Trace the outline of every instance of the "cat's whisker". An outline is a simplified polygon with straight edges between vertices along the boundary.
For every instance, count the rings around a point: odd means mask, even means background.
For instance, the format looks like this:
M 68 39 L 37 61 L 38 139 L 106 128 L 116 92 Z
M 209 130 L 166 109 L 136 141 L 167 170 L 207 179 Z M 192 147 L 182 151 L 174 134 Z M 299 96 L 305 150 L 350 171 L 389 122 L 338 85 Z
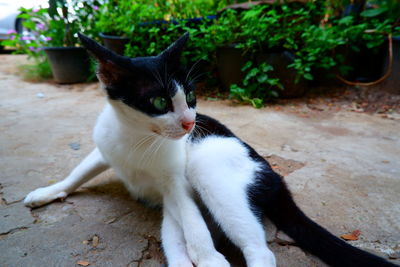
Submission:
M 156 72 L 161 82 L 161 86 L 164 88 L 166 87 L 166 83 L 165 85 L 166 79 L 165 81 L 166 77 L 164 77 L 164 80 L 162 77 L 159 69 L 156 69 Z
M 163 138 L 157 138 L 157 140 L 151 145 L 148 158 L 147 157 L 146 165 L 148 165 L 148 166 L 153 164 L 154 159 L 156 155 L 155 150 L 156 152 L 157 147 L 163 142 Z
M 213 133 L 209 130 L 201 126 L 199 128 L 201 129 L 204 134 L 205 137 L 207 134 L 211 134 Z
M 127 158 L 130 158 L 132 154 L 133 156 L 137 150 L 142 146 L 153 138 L 157 134 L 150 134 L 152 135 L 148 135 L 142 138 L 137 142 L 136 142 L 131 145 L 131 149 L 129 150 L 129 154 Z M 124 165 L 129 164 L 129 162 L 125 162 Z
M 154 77 L 161 87 L 163 88 L 164 86 L 160 73 L 159 73 L 158 69 L 154 69 L 156 70 L 152 70 L 152 73 Z
M 193 130 L 194 137 L 195 136 L 197 135 L 202 136 L 201 132 L 200 131 L 196 126 Z
M 149 145 L 148 143 L 144 150 L 141 154 L 141 157 L 139 161 L 139 165 L 143 165 L 140 163 L 142 163 L 144 158 L 146 157 L 147 153 L 147 152 L 152 144 L 157 140 L 153 139 L 155 140 L 148 139 L 150 140 L 147 140 L 152 142 Z
M 131 152 L 135 153 L 137 149 L 143 145 L 147 142 L 151 140 L 151 139 L 155 137 L 155 134 L 150 135 L 146 136 L 140 140 L 135 144 L 134 145 L 132 148 L 133 148 L 133 151 Z
M 200 130 L 200 129 L 195 127 L 193 130 L 193 133 L 194 131 L 195 135 L 199 135 L 200 137 L 204 137 L 204 135 Z
M 191 67 L 188 72 L 186 76 L 185 82 L 187 82 L 192 72 L 195 68 L 195 66 L 202 60 L 200 59 L 196 61 Z
M 197 122 L 202 122 L 198 120 L 199 121 L 196 121 L 196 128 L 197 126 L 199 130 L 202 130 L 206 132 L 211 134 L 211 132 L 207 129 L 199 124 Z
M 137 150 L 143 145 L 147 142 L 151 140 L 155 135 L 156 134 L 152 134 L 144 137 L 137 142 L 138 143 L 133 143 L 130 150 L 127 158 L 131 158 L 131 155 L 134 155 Z M 124 163 L 124 167 L 130 163 L 131 162 L 125 161 Z
M 174 82 L 173 76 L 175 73 L 175 72 L 171 75 L 170 75 L 167 83 L 167 87 L 171 87 L 170 86 L 172 82 L 173 80 Z
M 206 75 L 206 72 L 200 72 L 200 73 L 190 79 L 192 81 L 190 82 L 194 84 L 198 82 L 198 78 L 200 78 L 202 76 Z
M 204 132 L 204 128 L 203 130 L 200 126 L 198 129 L 200 134 L 200 136 L 205 137 L 206 135 L 205 130 Z
M 163 145 L 165 143 L 166 139 L 164 138 L 162 138 L 162 140 L 161 138 L 158 146 L 153 153 L 153 157 L 151 162 L 149 163 L 153 164 L 153 161 L 159 150 Z
M 143 162 L 147 154 L 147 152 L 149 148 L 149 146 L 147 146 L 145 150 L 141 155 L 140 159 L 138 161 L 138 166 L 142 166 L 142 167 L 144 166 Z
M 140 165 L 145 166 L 149 163 L 149 157 L 151 156 L 151 152 L 152 148 L 156 142 L 157 143 L 160 140 L 156 137 L 150 144 L 151 145 L 148 145 L 146 149 L 143 153 L 141 158 L 139 162 Z
M 164 80 L 165 84 L 164 84 L 166 88 L 168 88 L 168 84 L 167 80 L 168 76 L 167 71 L 167 64 L 165 64 L 164 73 Z

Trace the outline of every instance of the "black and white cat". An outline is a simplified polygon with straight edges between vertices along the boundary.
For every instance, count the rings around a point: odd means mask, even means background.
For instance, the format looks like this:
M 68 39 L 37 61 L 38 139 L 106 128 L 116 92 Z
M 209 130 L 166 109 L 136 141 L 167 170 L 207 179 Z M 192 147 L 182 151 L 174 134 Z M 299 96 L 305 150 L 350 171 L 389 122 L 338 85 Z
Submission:
M 351 246 L 331 234 L 311 220 L 296 206 L 283 180 L 256 151 L 238 138 L 226 127 L 210 117 L 195 113 L 196 100 L 193 87 L 187 73 L 180 63 L 180 54 L 188 38 L 186 33 L 158 56 L 133 58 L 119 56 L 83 35 L 79 36 L 83 44 L 99 62 L 98 75 L 108 96 L 108 101 L 96 124 L 93 137 L 97 147 L 62 181 L 50 186 L 38 189 L 28 194 L 24 201 L 26 206 L 37 207 L 59 198 L 64 198 L 84 183 L 109 168 L 113 168 L 134 197 L 147 200 L 163 206 L 163 217 L 161 233 L 163 247 L 169 266 L 174 267 L 219 267 L 230 266 L 222 254 L 215 249 L 210 232 L 194 199 L 194 192 L 198 195 L 224 233 L 242 251 L 248 267 L 263 267 L 276 266 L 275 256 L 268 248 L 262 223 L 263 216 L 267 216 L 276 226 L 295 240 L 299 246 L 319 257 L 328 264 L 334 266 L 395 266 L 385 260 Z

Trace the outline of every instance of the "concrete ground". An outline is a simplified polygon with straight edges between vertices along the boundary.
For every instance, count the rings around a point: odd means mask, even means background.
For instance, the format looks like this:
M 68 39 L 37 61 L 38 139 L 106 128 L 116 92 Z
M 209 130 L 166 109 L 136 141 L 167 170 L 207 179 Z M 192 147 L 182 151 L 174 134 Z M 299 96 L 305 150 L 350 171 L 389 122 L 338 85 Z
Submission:
M 55 202 L 41 208 L 31 210 L 23 206 L 22 201 L 26 194 L 38 187 L 45 186 L 62 179 L 73 169 L 94 146 L 91 140 L 91 130 L 105 101 L 96 83 L 79 85 L 64 85 L 25 82 L 15 75 L 17 63 L 26 60 L 20 56 L 0 55 L 0 266 L 143 266 L 160 266 L 164 259 L 159 244 L 160 212 L 146 207 L 130 198 L 127 192 L 111 171 L 104 173 L 81 188 L 62 202 Z M 299 206 L 312 218 L 338 236 L 360 230 L 359 240 L 347 242 L 380 255 L 400 264 L 400 126 L 399 115 L 388 118 L 343 110 L 327 112 L 302 106 L 300 112 L 291 112 L 293 107 L 289 105 L 278 108 L 267 107 L 259 110 L 246 106 L 233 106 L 229 101 L 211 101 L 199 100 L 199 111 L 213 116 L 223 122 L 270 161 L 276 170 L 283 174 Z M 268 235 L 271 248 L 277 256 L 278 266 L 326 266 L 320 261 L 299 249 L 267 222 Z M 229 254 L 231 248 L 223 246 L 222 250 Z M 244 266 L 237 262 L 234 266 Z

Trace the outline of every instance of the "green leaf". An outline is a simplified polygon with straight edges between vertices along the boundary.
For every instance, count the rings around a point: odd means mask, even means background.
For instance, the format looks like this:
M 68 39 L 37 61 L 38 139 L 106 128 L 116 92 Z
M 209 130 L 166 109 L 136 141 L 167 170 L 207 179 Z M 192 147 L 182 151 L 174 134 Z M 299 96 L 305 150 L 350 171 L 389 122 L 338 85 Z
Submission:
M 388 8 L 386 7 L 379 7 L 381 8 L 369 9 L 364 11 L 360 13 L 361 16 L 366 17 L 374 17 L 378 16 L 387 11 L 388 11 Z
M 245 90 L 240 87 L 236 84 L 232 84 L 230 88 L 230 93 L 234 95 L 240 95 L 245 93 Z
M 351 16 L 347 16 L 342 18 L 338 21 L 339 26 L 340 25 L 348 25 L 352 23 L 353 21 L 353 17 Z
M 248 73 L 246 77 L 246 79 L 249 79 L 255 76 L 259 73 L 259 69 L 258 68 L 255 68 L 251 69 Z
M 251 61 L 247 61 L 243 67 L 242 66 L 241 70 L 244 71 L 248 69 L 252 66 L 252 62 Z
M 257 77 L 257 81 L 260 83 L 265 83 L 268 79 L 268 75 L 264 74 L 261 75 Z
M 49 4 L 48 13 L 50 17 L 54 18 L 54 16 L 58 14 L 57 11 L 57 2 L 59 1 L 55 0 L 49 0 L 48 2 Z
M 309 80 L 313 80 L 313 76 L 309 73 L 306 73 L 302 76 L 306 79 Z
M 33 30 L 36 28 L 36 23 L 32 21 L 23 21 L 23 23 L 22 23 L 25 28 Z
M 264 72 L 272 71 L 273 70 L 273 66 L 271 65 L 263 64 L 262 69 L 263 73 Z
M 259 98 L 254 98 L 250 100 L 250 101 L 253 106 L 253 107 L 258 108 L 262 108 L 263 106 L 263 100 Z
M 23 13 L 19 15 L 18 14 L 17 18 L 28 19 L 30 18 L 30 15 L 26 13 Z
M 270 96 L 278 98 L 276 97 L 279 97 L 278 91 L 277 93 L 275 90 L 270 90 L 268 93 Z

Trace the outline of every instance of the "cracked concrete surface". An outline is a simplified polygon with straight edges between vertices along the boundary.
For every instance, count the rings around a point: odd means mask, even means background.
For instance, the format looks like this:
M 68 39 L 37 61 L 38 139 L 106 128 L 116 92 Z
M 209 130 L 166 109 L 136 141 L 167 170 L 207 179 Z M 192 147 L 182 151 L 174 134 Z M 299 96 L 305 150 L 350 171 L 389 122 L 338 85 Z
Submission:
M 62 202 L 58 202 L 33 210 L 24 207 L 21 201 L 27 193 L 38 187 L 47 185 L 62 179 L 92 149 L 91 130 L 104 101 L 97 84 L 63 85 L 25 82 L 15 75 L 17 62 L 25 62 L 25 57 L 0 55 L 0 216 L 0 266 L 77 266 L 77 261 L 87 261 L 92 266 L 159 266 L 164 261 L 160 246 L 159 228 L 161 219 L 159 210 L 149 208 L 131 199 L 121 183 L 116 178 L 112 171 L 108 171 L 86 184 Z M 330 113 L 309 109 L 309 119 L 285 112 L 285 106 L 279 112 L 269 107 L 259 110 L 244 106 L 233 107 L 228 101 L 213 102 L 200 100 L 199 111 L 218 118 L 269 160 L 277 171 L 282 173 L 290 187 L 298 204 L 312 218 L 338 236 L 356 230 L 361 230 L 360 239 L 351 244 L 392 259 L 399 264 L 400 238 L 400 144 L 400 121 L 385 119 L 376 116 L 342 111 Z M 266 222 L 269 243 L 277 258 L 279 266 L 326 266 L 317 259 L 298 248 L 283 233 L 277 232 L 274 226 Z M 243 266 L 236 250 L 225 243 L 219 247 L 236 266 Z M 42 93 L 45 97 L 38 97 L 37 93 Z

